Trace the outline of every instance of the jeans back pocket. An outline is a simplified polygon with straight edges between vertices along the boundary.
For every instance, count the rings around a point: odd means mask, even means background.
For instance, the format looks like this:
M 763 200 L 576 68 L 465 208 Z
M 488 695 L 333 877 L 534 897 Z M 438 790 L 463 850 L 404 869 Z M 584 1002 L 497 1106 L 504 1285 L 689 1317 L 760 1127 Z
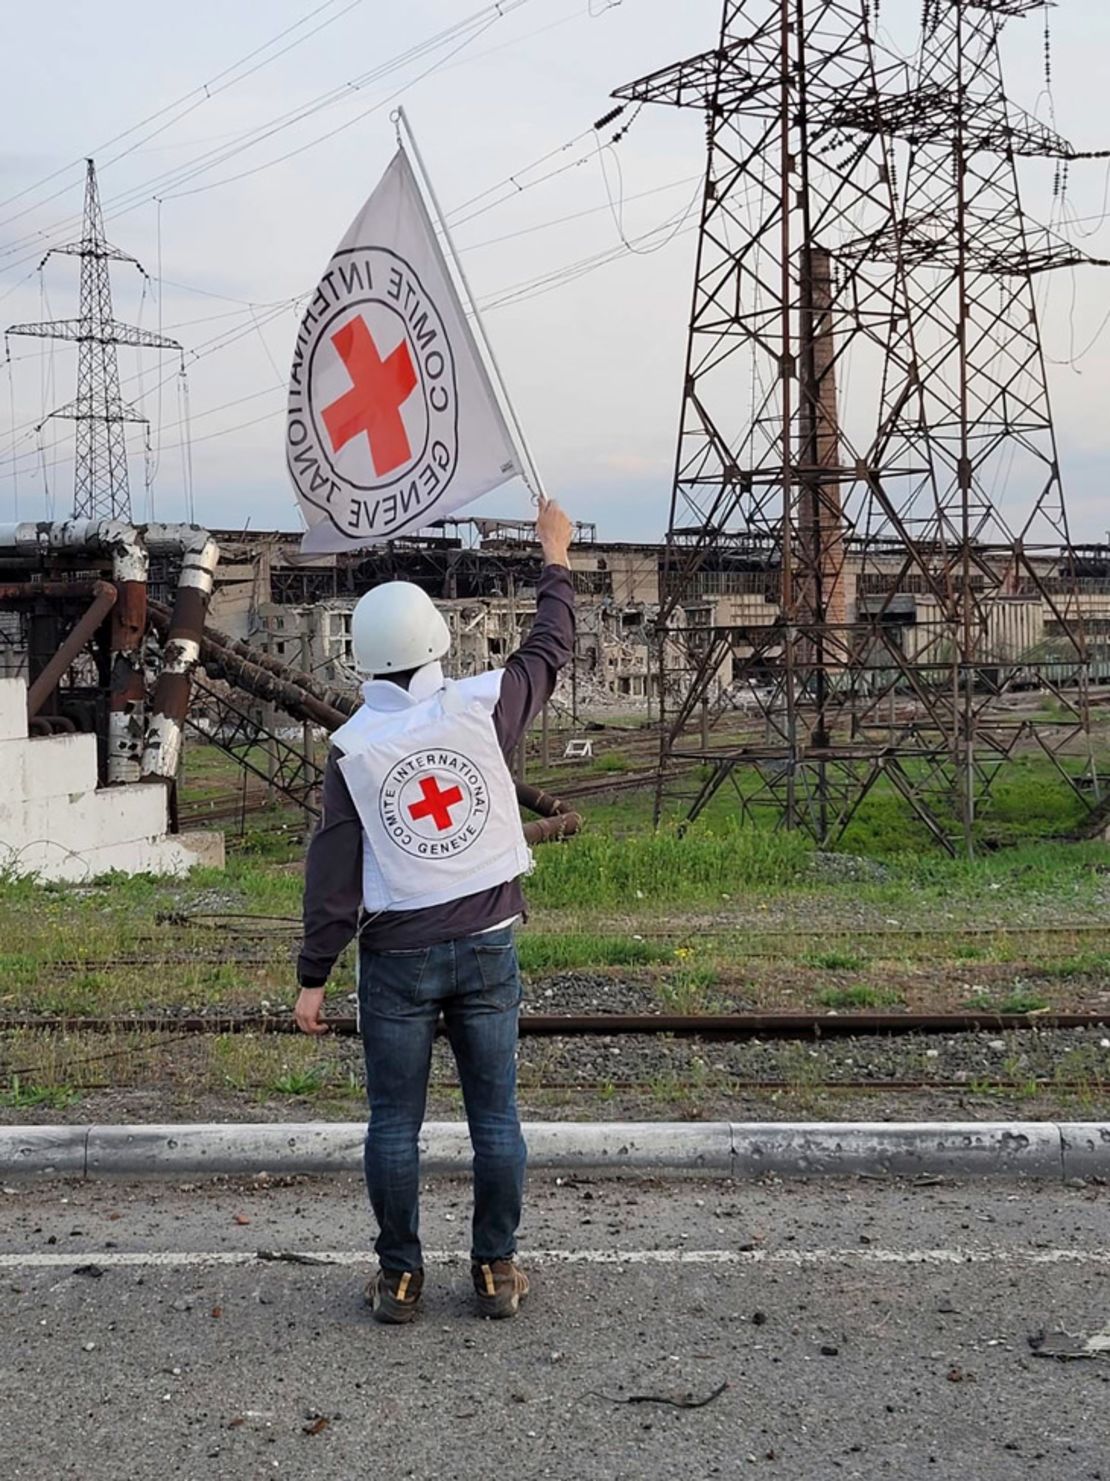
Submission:
M 511 941 L 505 944 L 477 944 L 472 948 L 477 976 L 475 988 L 481 991 L 484 1000 L 497 1007 L 507 1009 L 518 1006 L 522 998 L 522 986 L 520 978 L 518 958 L 515 943 Z

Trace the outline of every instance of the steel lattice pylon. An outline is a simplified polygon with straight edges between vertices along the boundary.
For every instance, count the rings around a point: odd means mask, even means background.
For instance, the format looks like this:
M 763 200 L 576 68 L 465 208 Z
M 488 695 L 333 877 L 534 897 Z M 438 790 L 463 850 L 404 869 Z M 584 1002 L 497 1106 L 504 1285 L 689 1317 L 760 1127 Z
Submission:
M 6 334 L 65 340 L 79 344 L 76 399 L 47 416 L 76 422 L 74 517 L 131 519 L 131 510 L 125 432 L 125 423 L 147 423 L 144 414 L 122 399 L 116 349 L 119 344 L 181 352 L 181 345 L 171 339 L 116 320 L 113 315 L 109 264 L 112 260 L 142 266 L 132 257 L 106 242 L 94 162 L 87 160 L 83 234 L 80 241 L 51 249 L 42 262 L 57 254 L 81 258 L 80 318 L 13 325 Z
M 731 780 L 746 811 L 768 806 L 824 843 L 838 838 L 871 788 L 884 777 L 946 847 L 971 847 L 973 826 L 1001 766 L 1022 743 L 1038 745 L 1081 796 L 1097 797 L 1086 706 L 1088 665 L 1076 563 L 1072 558 L 1033 290 L 1035 274 L 1091 260 L 1047 229 L 1033 232 L 1021 204 L 1016 157 L 1077 158 L 1070 145 L 1007 101 L 998 48 L 1006 19 L 1044 8 L 1040 0 L 926 0 L 916 55 L 907 59 L 876 40 L 877 0 L 725 0 L 718 48 L 618 89 L 616 98 L 704 110 L 708 152 L 660 618 L 660 688 L 665 707 L 662 778 L 672 757 L 710 763 L 691 815 Z M 682 736 L 699 709 L 741 733 L 730 742 L 691 748 Z M 1049 688 L 1060 709 L 1049 727 L 1011 708 L 1015 690 Z

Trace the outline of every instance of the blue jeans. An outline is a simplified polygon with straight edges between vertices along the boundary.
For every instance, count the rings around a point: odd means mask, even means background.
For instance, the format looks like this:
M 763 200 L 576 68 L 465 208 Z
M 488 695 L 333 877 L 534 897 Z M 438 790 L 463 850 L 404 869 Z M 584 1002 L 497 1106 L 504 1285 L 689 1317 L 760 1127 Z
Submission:
M 419 1231 L 419 1135 L 424 1117 L 433 1041 L 441 1013 L 458 1069 L 473 1150 L 474 1196 L 472 1259 L 485 1263 L 513 1256 L 521 1213 L 526 1154 L 516 1106 L 516 1057 L 518 1018 L 522 992 L 512 927 L 416 950 L 389 952 L 361 951 L 358 1001 L 370 1113 L 364 1155 L 366 1183 L 380 1232 L 375 1248 L 383 1269 L 411 1272 L 423 1268 Z

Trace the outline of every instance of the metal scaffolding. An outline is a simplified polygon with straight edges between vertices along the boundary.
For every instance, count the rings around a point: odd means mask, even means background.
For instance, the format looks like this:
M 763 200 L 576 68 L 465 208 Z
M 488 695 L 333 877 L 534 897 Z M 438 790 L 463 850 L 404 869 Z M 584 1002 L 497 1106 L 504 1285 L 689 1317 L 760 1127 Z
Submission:
M 1006 21 L 1046 7 L 1038 0 L 926 0 L 916 52 L 905 58 L 878 37 L 879 0 L 725 0 L 718 47 L 618 89 L 616 98 L 703 110 L 708 149 L 660 617 L 661 692 L 667 705 L 661 778 L 674 758 L 708 762 L 691 817 L 727 782 L 748 814 L 765 808 L 824 843 L 838 839 L 871 789 L 884 779 L 946 848 L 968 848 L 999 771 L 1019 747 L 1036 746 L 1088 802 L 1099 794 L 1089 742 L 1087 655 L 1040 338 L 1034 276 L 1050 269 L 1092 261 L 1048 228 L 1034 229 L 1020 201 L 1019 156 L 1056 160 L 1057 182 L 1077 151 L 1007 99 L 999 43 Z M 1015 713 L 1007 698 L 1022 687 L 1048 689 L 1058 703 L 1051 727 Z M 699 710 L 703 725 L 727 715 L 733 738 L 692 749 L 682 737 Z M 1036 601 L 1051 613 L 1051 634 L 1021 621 Z

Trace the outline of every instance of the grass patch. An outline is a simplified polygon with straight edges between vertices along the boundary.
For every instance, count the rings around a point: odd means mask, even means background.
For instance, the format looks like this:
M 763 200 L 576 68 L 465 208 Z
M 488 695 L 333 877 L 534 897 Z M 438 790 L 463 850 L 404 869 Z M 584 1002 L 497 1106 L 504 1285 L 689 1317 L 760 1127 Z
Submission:
M 1022 988 L 1016 988 L 1005 997 L 993 997 L 981 992 L 965 1002 L 967 1010 L 1009 1015 L 1024 1015 L 1042 1012 L 1050 1008 L 1048 1000 L 1041 996 Z
M 818 993 L 817 1000 L 823 1006 L 834 1009 L 863 1008 L 877 1008 L 897 1004 L 902 1001 L 901 995 L 889 989 L 880 989 L 864 983 L 860 983 L 841 988 L 828 988 Z
M 686 967 L 657 984 L 657 994 L 662 1004 L 671 1013 L 690 1016 L 710 1011 L 713 1006 L 710 995 L 718 980 L 718 974 L 714 969 L 706 967 Z
M 683 837 L 671 829 L 622 839 L 587 831 L 567 845 L 539 850 L 529 889 L 534 903 L 551 909 L 568 908 L 583 904 L 634 910 L 640 902 L 699 904 L 718 903 L 723 895 L 779 888 L 798 882 L 804 874 L 812 850 L 806 841 L 794 835 L 772 834 L 736 825 L 716 831 L 694 827 Z
M 1110 953 L 1098 951 L 1083 951 L 1054 961 L 1044 962 L 1038 966 L 1038 972 L 1049 977 L 1069 978 L 1087 976 L 1104 977 L 1110 975 Z
M 317 1095 L 324 1086 L 326 1079 L 325 1072 L 319 1066 L 307 1069 L 288 1069 L 266 1088 L 272 1093 L 292 1097 L 303 1097 Z
M 857 954 L 841 950 L 829 950 L 815 953 L 808 953 L 801 958 L 803 964 L 815 969 L 831 971 L 861 971 L 867 964 L 865 959 Z
M 980 961 L 986 959 L 987 953 L 982 947 L 968 943 L 956 943 L 951 952 L 954 961 Z
M 654 964 L 669 959 L 671 954 L 666 946 L 629 936 L 617 935 L 573 934 L 561 935 L 522 932 L 517 943 L 522 971 L 533 976 L 592 967 L 641 966 Z
M 71 1087 L 60 1085 L 45 1085 L 22 1082 L 17 1075 L 12 1080 L 8 1089 L 0 1092 L 0 1106 L 21 1109 L 39 1108 L 64 1109 L 79 1099 L 78 1092 Z
M 632 764 L 628 757 L 618 753 L 612 752 L 600 756 L 594 761 L 593 770 L 598 773 L 605 774 L 624 774 L 633 769 Z
M 1047 1010 L 1050 1006 L 1048 1000 L 1041 996 L 1025 990 L 1017 989 L 1002 1000 L 999 1005 L 999 1011 L 1004 1014 L 1017 1015 L 1033 1014 Z

